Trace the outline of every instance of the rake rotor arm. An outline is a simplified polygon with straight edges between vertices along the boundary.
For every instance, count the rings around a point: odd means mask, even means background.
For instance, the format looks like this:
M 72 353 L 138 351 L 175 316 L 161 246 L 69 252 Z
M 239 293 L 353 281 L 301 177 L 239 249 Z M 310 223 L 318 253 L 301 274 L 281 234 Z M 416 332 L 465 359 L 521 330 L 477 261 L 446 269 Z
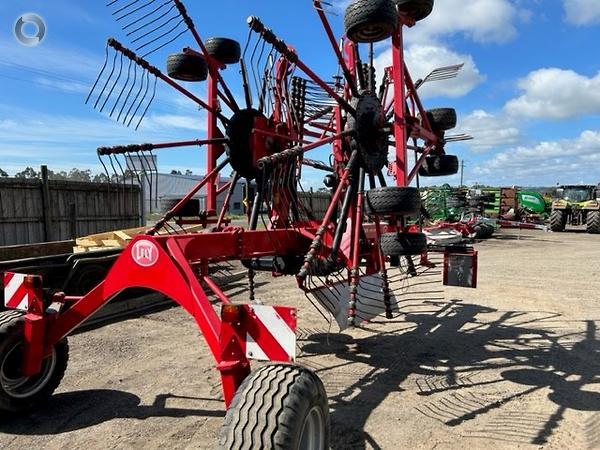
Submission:
M 154 144 L 137 144 L 121 146 L 105 147 L 99 147 L 97 151 L 98 155 L 103 156 L 142 152 L 148 152 L 159 149 L 178 148 L 183 147 L 202 146 L 212 144 L 224 144 L 228 142 L 228 139 L 224 138 L 218 139 L 185 141 Z
M 266 42 L 270 44 L 283 56 L 291 63 L 294 64 L 326 92 L 331 97 L 335 100 L 349 113 L 354 116 L 356 115 L 355 109 L 343 98 L 338 94 L 323 80 L 317 75 L 304 63 L 300 60 L 296 52 L 291 49 L 286 43 L 275 35 L 271 29 L 266 28 L 259 18 L 252 16 L 248 18 L 248 24 L 251 30 L 259 34 Z
M 307 152 L 322 146 L 333 142 L 344 137 L 346 137 L 354 133 L 351 129 L 338 134 L 302 147 L 295 147 L 270 156 L 265 157 L 258 160 L 257 165 L 259 169 L 263 170 L 274 165 L 288 161 L 302 155 Z
M 354 97 L 358 97 L 359 93 L 353 76 L 348 67 L 338 45 L 330 24 L 325 14 L 320 0 L 314 0 L 313 2 L 316 10 L 322 23 L 329 40 L 331 44 L 347 83 Z
M 225 124 L 226 124 L 230 121 L 218 111 L 196 96 L 165 75 L 157 68 L 144 59 L 135 54 L 133 51 L 123 46 L 120 42 L 113 38 L 108 39 L 108 45 L 116 50 L 153 75 L 171 86 L 195 102 L 204 109 L 214 114 Z

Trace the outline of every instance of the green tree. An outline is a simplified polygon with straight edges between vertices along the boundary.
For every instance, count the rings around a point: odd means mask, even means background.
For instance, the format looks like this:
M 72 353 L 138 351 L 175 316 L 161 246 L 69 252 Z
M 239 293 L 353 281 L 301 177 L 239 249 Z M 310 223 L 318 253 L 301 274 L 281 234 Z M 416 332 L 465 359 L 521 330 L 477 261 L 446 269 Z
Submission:
M 9 177 L 8 173 L 4 171 L 4 170 L 0 168 L 0 177 L 4 178 Z
M 31 167 L 27 167 L 26 169 L 22 171 L 15 174 L 15 178 L 26 179 L 32 179 L 39 178 L 39 174 Z

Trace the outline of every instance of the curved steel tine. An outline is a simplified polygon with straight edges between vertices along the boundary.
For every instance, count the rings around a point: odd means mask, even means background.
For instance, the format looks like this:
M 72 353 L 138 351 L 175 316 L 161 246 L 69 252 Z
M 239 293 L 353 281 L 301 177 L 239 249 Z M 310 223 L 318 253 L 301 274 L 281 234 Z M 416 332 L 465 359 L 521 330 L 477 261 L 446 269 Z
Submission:
M 125 31 L 132 26 L 139 23 L 144 20 L 156 13 L 166 6 L 172 4 L 170 9 L 165 13 L 156 18 L 129 32 L 125 35 L 130 36 L 134 34 L 148 26 L 153 24 L 167 15 L 174 9 L 175 9 L 176 5 L 172 3 L 172 0 L 168 0 L 152 11 L 141 17 L 135 20 L 124 26 L 123 25 L 123 30 Z
M 109 155 L 109 160 L 114 173 L 115 181 L 117 184 L 117 194 L 119 193 L 118 184 L 119 186 L 119 177 L 113 161 L 113 155 Z M 122 209 L 121 210 L 120 196 L 117 195 L 117 200 L 119 214 L 121 213 Z
M 118 116 L 116 120 L 121 123 L 121 117 L 123 112 L 127 106 L 128 103 L 132 93 L 137 83 L 137 64 L 133 64 L 134 72 L 133 82 L 126 96 L 123 104 L 119 112 Z
M 107 44 L 106 48 L 106 52 L 105 61 L 103 66 L 85 102 L 86 105 L 88 103 L 100 80 L 102 76 L 103 75 L 108 63 L 109 51 L 109 45 Z
M 101 91 L 99 96 L 94 105 L 94 109 L 96 109 L 105 92 L 112 77 L 115 71 L 116 67 L 116 62 L 118 54 L 117 50 L 115 53 L 112 64 L 112 68 L 108 78 L 107 79 L 102 90 Z
M 181 18 L 177 15 L 167 19 L 167 21 L 144 33 L 137 37 L 130 42 L 135 43 L 151 35 L 162 28 L 166 26 L 170 23 L 177 19 L 181 20 Z M 159 20 L 166 16 L 169 13 L 167 13 L 161 17 L 157 18 Z
M 146 73 L 146 87 L 145 91 L 130 119 L 128 123 L 127 122 L 127 127 L 129 127 L 133 121 L 142 105 L 147 97 L 150 87 L 150 74 L 147 70 Z
M 120 21 L 125 18 L 130 16 L 146 8 L 154 3 L 159 0 L 150 0 L 150 1 L 140 6 L 133 10 L 128 12 L 121 16 L 117 18 L 116 17 L 116 21 Z M 131 4 L 129 6 L 136 4 L 141 0 L 136 0 Z M 122 12 L 125 8 L 122 8 L 121 11 Z M 119 12 L 115 13 L 112 14 L 115 15 Z
M 158 169 L 155 156 L 152 150 L 150 150 L 150 152 L 151 160 L 153 164 L 152 169 L 152 173 L 156 174 L 155 193 L 155 205 L 158 210 L 159 204 L 158 204 L 159 176 Z
M 107 185 L 109 197 L 110 197 L 111 187 L 111 177 L 107 167 L 103 160 L 102 156 L 99 154 L 97 154 L 100 164 L 102 165 L 107 176 Z M 112 202 L 108 200 L 108 215 L 112 217 Z
M 140 87 L 134 99 L 128 109 L 124 119 L 122 123 L 126 125 L 130 114 L 134 107 L 137 103 L 140 96 L 144 89 L 144 73 L 148 73 L 147 71 L 143 71 L 141 76 L 140 79 Z
M 186 28 L 170 40 L 159 46 L 155 48 L 149 52 L 145 53 L 142 57 L 146 57 L 165 47 L 176 40 L 188 31 L 188 29 Z M 184 22 L 179 22 L 182 23 Z
M 126 192 L 126 174 L 120 161 L 118 156 L 116 155 L 115 154 L 115 158 L 117 165 L 118 165 L 121 172 L 122 178 L 122 184 L 121 182 L 123 196 L 122 194 L 123 204 L 123 214 L 127 216 L 127 210 L 126 203 L 127 205 Z
M 153 94 L 141 116 L 136 126 L 135 130 L 137 131 L 139 128 L 148 111 L 154 100 L 156 96 L 157 84 L 158 79 L 159 78 L 155 77 L 153 90 Z
M 122 53 L 121 53 L 120 57 L 119 72 L 118 76 L 111 89 L 107 95 L 105 100 L 99 112 L 103 112 L 106 105 L 111 97 L 121 78 L 123 70 L 123 59 L 124 57 Z
M 122 88 L 116 101 L 110 113 L 109 117 L 112 118 L 114 114 L 127 87 L 129 83 L 131 72 L 130 74 L 133 61 L 131 60 L 130 59 L 129 64 L 127 71 L 127 77 L 125 83 Z

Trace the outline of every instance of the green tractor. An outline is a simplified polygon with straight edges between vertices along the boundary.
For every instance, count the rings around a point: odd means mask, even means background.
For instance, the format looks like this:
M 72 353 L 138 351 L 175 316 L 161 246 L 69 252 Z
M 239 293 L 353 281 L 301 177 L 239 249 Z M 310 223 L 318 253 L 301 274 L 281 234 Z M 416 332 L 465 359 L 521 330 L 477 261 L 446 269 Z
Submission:
M 568 186 L 562 186 L 557 189 L 555 195 L 555 199 L 552 204 L 552 210 L 550 220 L 551 231 L 560 232 L 565 230 L 566 225 L 579 226 L 586 225 L 588 233 L 600 234 L 600 191 L 597 186 L 573 185 Z

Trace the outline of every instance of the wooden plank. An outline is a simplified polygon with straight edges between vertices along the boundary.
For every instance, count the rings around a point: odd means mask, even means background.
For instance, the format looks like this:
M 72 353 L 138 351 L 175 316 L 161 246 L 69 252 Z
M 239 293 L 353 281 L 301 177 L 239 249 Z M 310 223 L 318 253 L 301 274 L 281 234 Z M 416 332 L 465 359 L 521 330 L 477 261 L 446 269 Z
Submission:
M 64 241 L 47 243 L 43 243 L 32 245 L 24 245 L 0 247 L 0 261 L 8 261 L 12 260 L 32 258 L 50 256 L 71 253 L 73 246 L 75 242 L 71 240 L 69 241 Z

